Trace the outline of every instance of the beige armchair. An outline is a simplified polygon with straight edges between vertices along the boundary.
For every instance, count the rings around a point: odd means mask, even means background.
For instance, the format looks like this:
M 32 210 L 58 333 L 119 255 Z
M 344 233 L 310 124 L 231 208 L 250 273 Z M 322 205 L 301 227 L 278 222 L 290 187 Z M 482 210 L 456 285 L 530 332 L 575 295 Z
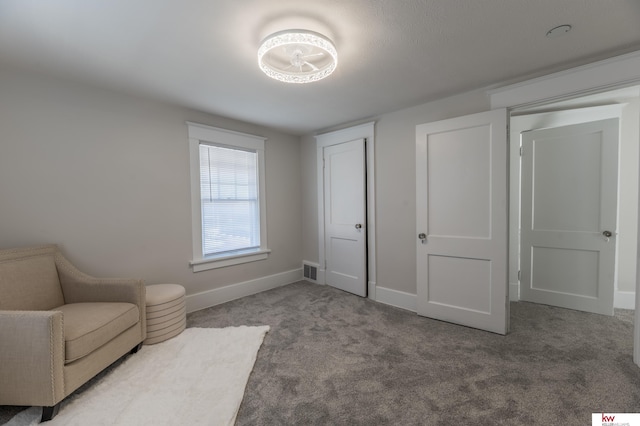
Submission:
M 42 421 L 47 421 L 57 414 L 60 401 L 112 363 L 129 352 L 134 353 L 139 349 L 146 335 L 145 288 L 142 280 L 97 279 L 80 272 L 63 257 L 56 245 L 0 250 L 0 405 L 43 406 Z

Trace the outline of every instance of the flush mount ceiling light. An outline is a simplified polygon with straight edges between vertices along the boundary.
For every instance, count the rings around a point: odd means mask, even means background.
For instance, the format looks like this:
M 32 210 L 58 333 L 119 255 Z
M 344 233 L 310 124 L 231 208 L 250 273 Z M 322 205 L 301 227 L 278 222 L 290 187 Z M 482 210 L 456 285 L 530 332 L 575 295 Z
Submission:
M 272 34 L 263 40 L 258 51 L 258 64 L 262 71 L 270 77 L 283 82 L 292 83 L 307 83 L 317 81 L 327 77 L 335 70 L 337 63 L 337 52 L 332 42 L 324 36 L 315 32 L 303 30 L 286 30 Z

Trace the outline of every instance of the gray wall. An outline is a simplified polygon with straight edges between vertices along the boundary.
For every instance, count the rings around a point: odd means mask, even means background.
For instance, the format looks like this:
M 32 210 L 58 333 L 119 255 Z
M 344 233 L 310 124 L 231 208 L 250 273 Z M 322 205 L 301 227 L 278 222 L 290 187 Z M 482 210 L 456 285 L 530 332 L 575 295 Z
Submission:
M 99 276 L 141 277 L 149 283 L 180 282 L 192 294 L 299 268 L 302 260 L 318 262 L 316 155 L 315 139 L 312 134 L 300 138 L 262 127 L 162 103 L 43 76 L 0 69 L 0 248 L 55 242 L 60 244 L 71 260 L 88 273 Z M 192 272 L 187 263 L 191 258 L 191 224 L 188 145 L 185 121 L 192 121 L 266 137 L 268 240 L 273 252 L 268 260 L 197 273 Z M 415 227 L 415 125 L 487 110 L 491 108 L 484 91 L 478 90 L 371 118 L 376 121 L 376 154 L 377 286 L 412 294 L 416 294 Z M 632 291 L 634 280 L 621 274 L 622 289 Z
M 138 277 L 152 283 L 181 283 L 190 294 L 300 268 L 301 264 L 302 196 L 300 178 L 300 149 L 299 138 L 262 127 L 128 95 L 38 75 L 0 69 L 0 249 L 43 243 L 58 243 L 71 261 L 84 271 L 95 276 Z M 192 256 L 189 172 L 189 153 L 186 120 L 267 137 L 266 156 L 268 240 L 272 252 L 268 260 L 196 273 L 187 266 Z
M 317 263 L 319 259 L 318 246 L 318 222 L 317 183 L 317 150 L 314 135 L 306 135 L 301 138 L 300 156 L 301 170 L 301 182 L 303 190 L 303 209 L 302 226 L 303 250 L 302 255 L 304 260 Z
M 376 225 L 376 246 L 377 286 L 416 295 L 416 280 L 415 183 L 415 125 L 488 110 L 490 106 L 484 91 L 474 91 L 386 114 L 370 119 L 375 121 Z M 316 155 L 315 140 L 312 134 L 301 139 L 302 180 L 304 196 L 303 243 L 303 260 L 318 262 Z
M 375 117 L 376 168 L 376 212 L 377 286 L 416 295 L 415 164 L 415 125 L 490 110 L 490 103 L 483 89 L 428 103 Z M 620 223 L 626 233 L 620 236 L 618 260 L 617 288 L 621 291 L 634 292 L 635 288 L 637 217 L 636 201 L 637 195 L 638 128 L 637 124 L 638 104 L 636 99 L 626 108 L 621 147 L 621 178 Z M 303 210 L 305 214 L 303 221 L 303 260 L 317 263 L 318 255 L 316 180 L 316 151 L 314 135 L 306 135 L 302 140 L 301 156 L 303 176 L 302 181 L 305 194 Z M 327 131 L 351 126 L 345 125 Z
M 618 226 L 617 267 L 616 283 L 618 291 L 635 292 L 636 286 L 636 275 L 638 224 L 638 182 L 640 125 L 640 97 L 629 101 L 623 110 L 621 122 L 621 130 L 619 166 L 620 174 L 619 187 Z

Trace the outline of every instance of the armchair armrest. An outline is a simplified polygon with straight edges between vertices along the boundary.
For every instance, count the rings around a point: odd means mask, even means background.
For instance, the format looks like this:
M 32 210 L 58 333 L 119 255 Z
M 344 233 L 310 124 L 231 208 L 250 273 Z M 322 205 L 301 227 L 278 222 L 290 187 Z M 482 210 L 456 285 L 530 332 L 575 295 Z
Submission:
M 70 263 L 58 250 L 55 256 L 55 260 L 58 276 L 66 304 L 89 302 L 118 302 L 131 303 L 138 306 L 141 324 L 140 331 L 140 342 L 146 338 L 146 288 L 143 280 L 137 279 L 96 278 L 83 273 Z
M 0 311 L 0 405 L 30 405 L 53 406 L 65 396 L 63 370 L 65 360 L 64 349 L 63 314 L 55 311 Z
M 145 288 L 143 280 L 135 279 L 101 278 L 96 278 L 88 275 L 80 271 L 67 260 L 58 252 L 55 260 L 61 287 L 64 295 L 65 303 L 100 302 L 125 302 L 135 304 L 141 308 L 141 314 L 144 314 L 145 300 Z

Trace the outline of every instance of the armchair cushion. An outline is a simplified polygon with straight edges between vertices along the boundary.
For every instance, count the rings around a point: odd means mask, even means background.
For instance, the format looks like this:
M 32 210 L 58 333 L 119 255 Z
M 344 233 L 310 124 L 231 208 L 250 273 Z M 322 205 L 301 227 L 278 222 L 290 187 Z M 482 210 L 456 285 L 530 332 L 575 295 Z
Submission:
M 140 320 L 140 314 L 137 306 L 130 303 L 74 303 L 60 306 L 52 310 L 63 312 L 63 325 L 65 345 L 65 365 L 89 354 L 110 341 L 127 329 L 137 324 Z
M 95 278 L 80 271 L 69 262 L 55 245 L 0 250 L 0 405 L 32 405 L 43 406 L 43 419 L 49 419 L 55 414 L 56 406 L 67 396 L 126 353 L 137 349 L 146 336 L 145 289 L 143 280 L 125 279 Z
M 17 259 L 0 260 L 0 288 L 4 292 L 0 298 L 0 310 L 49 310 L 54 307 L 65 303 L 53 254 L 46 256 L 34 256 Z

